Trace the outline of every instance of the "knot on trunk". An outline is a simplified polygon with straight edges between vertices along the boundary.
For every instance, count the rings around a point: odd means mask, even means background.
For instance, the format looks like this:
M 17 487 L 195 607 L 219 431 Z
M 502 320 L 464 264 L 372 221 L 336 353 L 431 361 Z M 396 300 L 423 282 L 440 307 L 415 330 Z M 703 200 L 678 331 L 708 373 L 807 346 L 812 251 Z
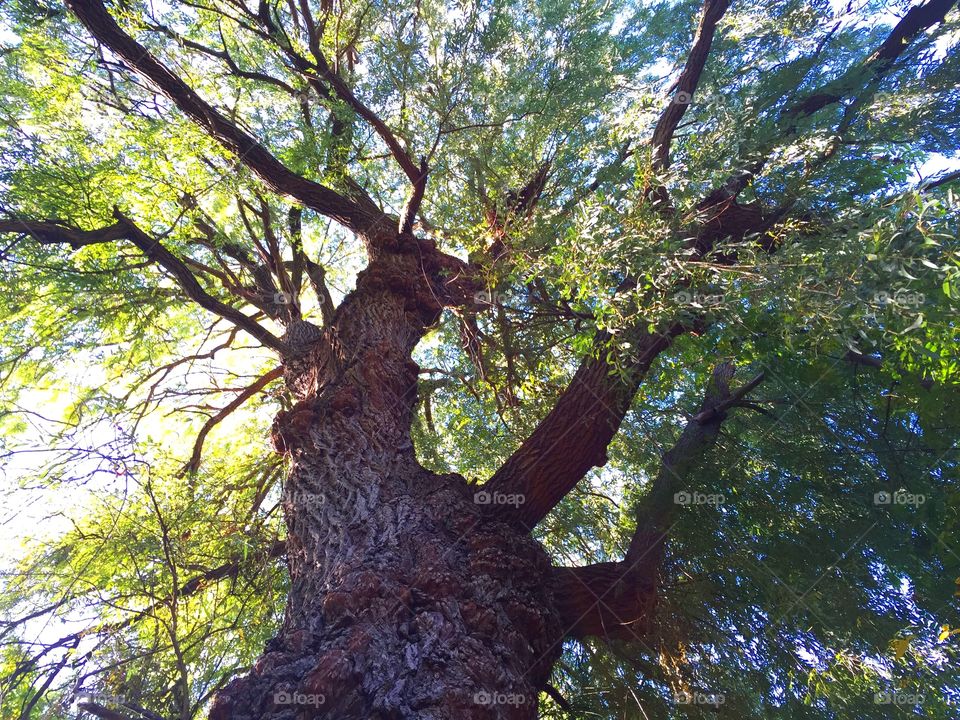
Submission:
M 286 355 L 293 357 L 304 355 L 309 352 L 312 346 L 324 337 L 323 329 L 308 321 L 300 320 L 294 320 L 287 327 L 282 339 L 288 349 Z

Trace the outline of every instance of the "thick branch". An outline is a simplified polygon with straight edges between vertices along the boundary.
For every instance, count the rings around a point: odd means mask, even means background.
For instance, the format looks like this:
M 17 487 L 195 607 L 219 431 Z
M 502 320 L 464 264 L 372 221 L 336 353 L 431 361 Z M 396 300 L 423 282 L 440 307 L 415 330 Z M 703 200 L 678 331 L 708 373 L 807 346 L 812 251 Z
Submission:
M 687 423 L 673 447 L 663 455 L 658 473 L 651 483 L 650 489 L 636 510 L 636 530 L 626 555 L 627 562 L 637 562 L 660 546 L 672 522 L 677 506 L 674 495 L 680 491 L 691 491 L 697 489 L 689 486 L 693 471 L 702 460 L 707 451 L 715 445 L 722 422 L 728 417 L 728 411 L 741 403 L 747 394 L 757 387 L 764 378 L 764 372 L 732 391 L 729 385 L 736 368 L 730 363 L 720 363 L 714 369 L 699 409 Z
M 86 699 L 77 702 L 77 708 L 105 720 L 165 720 L 161 716 L 135 704 L 126 702 L 119 702 L 117 706 L 132 713 L 119 712 L 97 702 L 93 699 Z M 97 698 L 97 695 L 85 695 L 80 692 L 79 698 Z
M 878 369 L 883 367 L 883 361 L 881 357 L 874 355 L 868 355 L 849 350 L 843 358 L 854 364 L 870 366 Z
M 0 220 L 0 233 L 13 233 L 29 235 L 43 244 L 69 244 L 74 250 L 84 246 L 117 241 L 127 237 L 127 228 L 120 222 L 94 230 L 84 230 L 49 221 L 30 221 L 15 219 Z
M 919 187 L 918 192 L 923 193 L 929 192 L 939 187 L 955 182 L 960 181 L 960 170 L 956 170 L 931 179 L 925 182 Z
M 656 602 L 656 586 L 654 580 L 657 569 L 656 558 L 651 557 L 648 565 L 631 566 L 624 562 L 606 562 L 580 567 L 559 567 L 554 569 L 552 581 L 556 604 L 566 636 L 577 639 L 592 637 L 629 640 L 643 638 L 649 631 L 649 624 Z
M 685 66 L 674 87 L 674 94 L 669 105 L 659 119 L 654 131 L 651 142 L 653 153 L 653 170 L 658 171 L 664 170 L 670 165 L 669 155 L 672 138 L 695 93 L 709 54 L 717 25 L 729 6 L 729 0 L 706 0 L 692 47 Z
M 82 230 L 58 223 L 48 221 L 0 220 L 0 233 L 11 232 L 30 235 L 42 244 L 67 244 L 74 248 L 89 245 L 126 239 L 138 247 L 149 259 L 162 267 L 174 277 L 187 296 L 202 307 L 228 320 L 249 333 L 263 344 L 282 353 L 285 347 L 281 340 L 240 311 L 221 302 L 207 293 L 187 266 L 156 240 L 145 233 L 129 218 L 115 210 L 116 223 L 97 230 Z
M 616 433 L 632 402 L 634 396 L 653 361 L 671 344 L 674 337 L 684 331 L 682 326 L 674 325 L 662 334 L 641 334 L 635 344 L 637 354 L 624 375 L 606 361 L 603 347 L 608 337 L 599 338 L 595 345 L 600 357 L 592 356 L 585 359 L 554 407 L 522 445 L 486 483 L 484 489 L 491 493 L 520 494 L 525 498 L 523 503 L 508 510 L 510 519 L 531 528 L 553 508 L 591 468 L 607 463 L 606 448 Z
M 870 354 L 863 354 L 850 350 L 844 356 L 845 360 L 857 366 L 864 366 L 879 369 L 891 369 L 881 356 Z M 929 391 L 935 384 L 933 378 L 928 375 L 922 375 L 919 379 L 920 385 Z
M 321 318 L 324 324 L 328 325 L 332 322 L 335 310 L 334 304 L 328 288 L 326 284 L 326 272 L 323 266 L 309 259 L 305 259 L 305 269 L 309 280 L 320 305 Z
M 733 364 L 721 363 L 715 368 L 699 410 L 687 423 L 674 446 L 663 456 L 660 468 L 636 514 L 637 526 L 623 561 L 602 563 L 581 567 L 561 567 L 554 570 L 555 591 L 560 612 L 569 636 L 576 638 L 591 636 L 629 640 L 642 637 L 648 630 L 657 595 L 657 586 L 664 545 L 678 505 L 676 492 L 691 490 L 692 474 L 707 452 L 715 446 L 720 427 L 729 409 L 740 403 L 763 379 L 763 373 L 732 392 L 728 384 L 734 373 Z
M 698 414 L 694 416 L 693 420 L 700 425 L 704 425 L 709 423 L 718 418 L 722 420 L 725 415 L 726 411 L 738 404 L 744 397 L 763 381 L 766 373 L 762 372 L 747 383 L 736 390 L 728 393 L 726 399 L 720 399 L 716 402 L 704 407 Z
M 284 165 L 252 137 L 207 103 L 179 77 L 152 56 L 149 51 L 121 29 L 100 0 L 68 0 L 68 6 L 94 37 L 124 60 L 134 70 L 154 85 L 182 111 L 242 162 L 276 192 L 292 197 L 318 212 L 334 219 L 355 232 L 366 237 L 375 236 L 386 231 L 383 214 L 371 214 L 370 208 L 363 207 L 327 187 L 298 175 Z
M 77 703 L 77 709 L 88 712 L 104 720 L 130 720 L 130 716 L 123 713 L 112 710 L 98 703 L 90 701 Z

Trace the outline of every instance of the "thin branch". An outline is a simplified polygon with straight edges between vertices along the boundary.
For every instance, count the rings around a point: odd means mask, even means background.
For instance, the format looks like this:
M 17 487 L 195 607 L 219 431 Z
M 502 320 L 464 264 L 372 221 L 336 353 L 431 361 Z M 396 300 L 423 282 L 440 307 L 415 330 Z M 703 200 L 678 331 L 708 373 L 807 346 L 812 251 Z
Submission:
M 895 62 L 920 34 L 943 21 L 946 14 L 959 0 L 931 0 L 927 4 L 915 6 L 899 21 L 881 45 L 862 63 L 851 68 L 839 78 L 825 84 L 802 100 L 786 108 L 775 122 L 782 128 L 779 136 L 758 153 L 750 162 L 732 175 L 720 186 L 707 195 L 698 206 L 703 209 L 721 205 L 736 197 L 765 167 L 776 143 L 783 144 L 798 135 L 800 128 L 797 121 L 848 98 L 854 101 L 848 105 L 840 122 L 842 126 L 849 126 L 883 79 L 893 69 Z
M 429 170 L 426 159 L 421 159 L 419 170 L 419 174 L 413 182 L 411 194 L 404 208 L 399 225 L 399 235 L 407 235 L 412 232 L 415 220 L 418 213 L 424 197 Z
M 315 72 L 326 82 L 336 95 L 373 128 L 385 143 L 415 189 L 423 174 L 420 168 L 384 121 L 358 98 L 336 70 L 329 65 L 317 42 L 312 43 L 311 53 L 314 57 L 314 63 L 310 62 L 295 51 L 270 14 L 269 4 L 264 0 L 260 0 L 257 17 L 268 33 L 286 53 L 296 68 L 310 79 L 310 75 Z
M 212 297 L 201 287 L 196 278 L 183 263 L 156 240 L 144 233 L 134 222 L 116 209 L 113 214 L 127 229 L 127 237 L 148 257 L 156 262 L 174 276 L 188 297 L 204 308 L 232 322 L 246 331 L 265 345 L 283 353 L 286 349 L 282 341 L 246 315 Z
M 960 180 L 960 170 L 956 170 L 932 179 L 920 185 L 917 192 L 925 193 L 933 190 L 937 188 Z
M 217 581 L 234 576 L 240 572 L 242 559 L 238 557 L 192 577 L 181 585 L 177 586 L 170 594 L 157 600 L 144 609 L 136 611 L 124 620 L 94 626 L 70 635 L 65 639 L 71 641 L 94 634 L 114 633 L 124 629 L 144 618 L 153 616 L 159 609 L 186 597 L 192 596 Z M 286 551 L 286 540 L 276 540 L 264 553 L 265 559 L 275 559 L 283 556 Z
M 957 0 L 932 0 L 925 4 L 912 7 L 896 25 L 881 45 L 862 63 L 784 111 L 785 117 L 800 118 L 806 117 L 853 94 L 855 90 L 874 87 L 893 68 L 894 64 L 916 37 L 931 27 L 942 22 L 947 12 L 956 4 Z
M 243 70 L 238 66 L 228 50 L 225 43 L 221 49 L 212 48 L 192 40 L 178 33 L 168 26 L 161 24 L 148 24 L 147 29 L 163 34 L 185 47 L 210 57 L 216 58 L 224 62 L 232 75 L 245 79 L 271 85 L 280 89 L 292 96 L 297 97 L 301 94 L 298 90 L 282 80 L 260 72 Z
M 197 471 L 200 463 L 204 441 L 211 430 L 252 397 L 261 391 L 271 382 L 282 376 L 282 368 L 278 367 L 266 373 L 255 382 L 238 394 L 235 398 L 204 424 L 196 438 L 192 455 L 180 472 L 180 476 Z

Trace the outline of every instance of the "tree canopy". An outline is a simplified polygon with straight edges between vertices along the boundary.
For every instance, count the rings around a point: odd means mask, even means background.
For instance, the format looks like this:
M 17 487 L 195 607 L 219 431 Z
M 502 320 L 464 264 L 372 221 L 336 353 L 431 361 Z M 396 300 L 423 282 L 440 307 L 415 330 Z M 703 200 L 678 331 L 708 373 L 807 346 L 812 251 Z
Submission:
M 554 498 L 516 508 L 559 566 L 619 562 L 647 521 L 663 536 L 664 592 L 648 632 L 568 641 L 540 705 L 543 718 L 761 717 L 794 718 L 955 717 L 960 699 L 960 406 L 958 184 L 960 177 L 960 13 L 953 2 L 528 0 L 438 1 L 11 0 L 0 7 L 0 454 L 4 490 L 0 713 L 7 717 L 201 718 L 218 688 L 252 664 L 279 624 L 286 590 L 280 493 L 285 463 L 270 445 L 272 417 L 292 406 L 276 357 L 294 345 L 301 319 L 325 326 L 376 250 L 383 224 L 428 239 L 450 255 L 450 286 L 469 271 L 468 303 L 449 307 L 413 353 L 421 372 L 413 441 L 421 464 L 498 490 L 509 487 L 527 439 L 551 438 L 549 418 L 573 380 L 586 388 L 582 427 L 598 427 L 597 413 L 622 404 L 623 421 L 609 448 L 579 429 L 550 442 L 581 447 L 586 479 L 573 467 Z

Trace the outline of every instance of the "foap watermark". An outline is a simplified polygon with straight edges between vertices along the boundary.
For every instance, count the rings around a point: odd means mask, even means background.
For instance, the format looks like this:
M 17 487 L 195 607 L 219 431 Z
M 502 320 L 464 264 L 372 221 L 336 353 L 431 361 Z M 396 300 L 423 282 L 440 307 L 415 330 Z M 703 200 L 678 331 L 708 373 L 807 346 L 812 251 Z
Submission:
M 893 290 L 883 290 L 875 292 L 873 297 L 874 303 L 885 306 L 890 304 L 907 307 L 917 307 L 925 303 L 925 294 L 903 288 Z
M 478 705 L 507 705 L 517 707 L 527 704 L 527 698 L 524 694 L 516 693 L 490 692 L 482 690 L 475 693 L 473 697 L 474 703 Z
M 917 693 L 905 693 L 897 691 L 883 691 L 874 694 L 874 704 L 881 705 L 912 706 L 921 705 L 924 700 L 924 695 Z
M 686 705 L 703 705 L 717 707 L 725 703 L 725 696 L 723 693 L 691 691 L 683 691 L 675 694 L 674 699 L 677 704 Z
M 94 691 L 80 691 L 75 695 L 73 704 L 75 710 L 82 709 L 82 705 L 91 704 L 104 705 L 108 706 L 123 705 L 126 701 L 125 697 Z
M 294 691 L 278 691 L 274 693 L 274 705 L 290 705 L 319 707 L 324 704 L 326 699 L 324 695 L 319 693 L 305 693 Z
M 727 93 L 711 92 L 703 90 L 696 92 L 680 90 L 665 93 L 651 90 L 636 91 L 633 96 L 639 103 L 647 107 L 660 107 L 664 104 L 687 106 L 693 105 L 732 109 L 742 105 L 735 95 Z
M 295 299 L 293 294 L 285 292 L 275 292 L 273 295 L 273 304 L 278 305 L 290 305 L 294 304 Z
M 731 103 L 731 97 L 721 93 L 709 93 L 707 92 L 693 93 L 681 90 L 674 93 L 670 98 L 670 103 L 678 105 L 690 105 L 694 103 L 703 104 L 714 104 L 714 105 Z
M 895 492 L 883 491 L 879 491 L 874 494 L 874 505 L 900 505 L 919 506 L 926 502 L 926 498 L 924 494 L 915 494 L 900 490 Z
M 690 305 L 698 307 L 715 307 L 723 304 L 725 298 L 724 294 L 718 293 L 708 294 L 691 291 L 680 291 L 674 295 L 674 299 L 678 304 L 685 305 Z
M 517 507 L 525 503 L 525 494 L 513 493 L 490 492 L 482 490 L 474 493 L 474 503 L 480 505 L 508 505 Z
M 501 292 L 485 289 L 475 293 L 473 297 L 474 302 L 479 305 L 499 306 L 505 304 L 510 301 L 512 297 L 512 293 L 508 292 Z
M 682 505 L 719 505 L 723 504 L 725 500 L 724 495 L 720 494 L 710 494 L 698 492 L 681 491 L 674 494 L 673 499 L 675 504 Z
M 324 504 L 326 500 L 325 496 L 320 493 L 313 493 L 298 491 L 288 496 L 287 500 L 291 505 L 302 508 L 315 507 Z

